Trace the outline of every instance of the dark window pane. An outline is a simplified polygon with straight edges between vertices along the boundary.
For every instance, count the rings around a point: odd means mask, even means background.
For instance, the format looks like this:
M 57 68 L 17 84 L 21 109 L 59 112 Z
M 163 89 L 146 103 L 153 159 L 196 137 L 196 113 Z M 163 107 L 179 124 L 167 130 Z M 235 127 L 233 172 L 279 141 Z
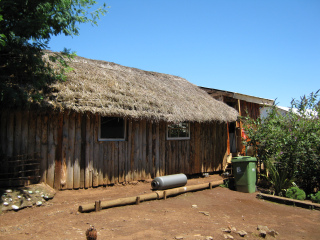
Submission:
M 109 117 L 101 117 L 101 126 L 100 138 L 105 139 L 123 139 L 125 138 L 124 133 L 125 135 L 125 121 L 123 118 Z

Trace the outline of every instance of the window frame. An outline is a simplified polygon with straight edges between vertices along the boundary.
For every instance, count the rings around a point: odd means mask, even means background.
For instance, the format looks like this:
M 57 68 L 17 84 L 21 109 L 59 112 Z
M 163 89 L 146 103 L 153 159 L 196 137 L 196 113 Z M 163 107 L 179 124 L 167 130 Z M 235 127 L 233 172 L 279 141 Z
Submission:
M 190 122 L 186 121 L 183 122 L 181 122 L 177 124 L 184 123 L 188 124 L 188 128 L 187 126 L 188 132 L 188 136 L 186 137 L 169 137 L 169 128 L 170 130 L 169 126 L 175 124 L 173 123 L 167 123 L 166 134 L 166 139 L 169 140 L 190 140 L 190 134 L 191 136 L 190 129 Z
M 102 138 L 101 135 L 101 119 L 104 117 L 100 116 L 99 121 L 99 128 L 98 137 L 98 141 L 109 141 L 107 142 L 114 141 L 126 141 L 127 131 L 127 120 L 126 118 L 118 117 L 111 117 L 109 118 L 114 118 L 123 119 L 124 122 L 123 135 L 125 137 L 121 138 Z

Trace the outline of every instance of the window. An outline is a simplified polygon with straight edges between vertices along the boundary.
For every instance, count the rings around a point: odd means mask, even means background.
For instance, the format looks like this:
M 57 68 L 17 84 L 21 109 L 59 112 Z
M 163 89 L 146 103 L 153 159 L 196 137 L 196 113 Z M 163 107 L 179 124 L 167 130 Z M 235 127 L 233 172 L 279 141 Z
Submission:
M 113 117 L 101 117 L 100 119 L 100 123 L 99 140 L 102 141 L 123 141 L 125 140 L 126 130 L 126 123 L 125 119 L 121 118 Z
M 191 139 L 190 138 L 190 126 L 188 122 L 181 122 L 183 123 L 173 124 L 168 124 L 167 129 L 167 139 L 170 140 Z

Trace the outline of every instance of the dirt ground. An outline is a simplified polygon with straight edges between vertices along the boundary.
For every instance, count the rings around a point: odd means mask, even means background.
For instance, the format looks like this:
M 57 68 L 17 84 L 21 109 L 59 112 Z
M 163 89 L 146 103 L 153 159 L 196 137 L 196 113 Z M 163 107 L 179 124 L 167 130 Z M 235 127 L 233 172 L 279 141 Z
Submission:
M 143 202 L 138 205 L 131 205 L 105 209 L 98 212 L 82 213 L 77 212 L 80 204 L 93 203 L 98 200 L 104 201 L 125 197 L 131 197 L 152 192 L 150 182 L 140 183 L 123 186 L 103 187 L 91 189 L 71 190 L 57 192 L 54 198 L 39 207 L 26 208 L 19 211 L 9 211 L 0 215 L 0 239 L 10 240 L 27 239 L 86 239 L 85 232 L 92 224 L 97 230 L 99 239 L 194 239 L 225 239 L 225 233 L 222 228 L 234 227 L 238 231 L 243 230 L 247 232 L 246 237 L 241 237 L 235 232 L 228 233 L 235 239 L 260 239 L 257 225 L 263 225 L 280 233 L 275 237 L 267 235 L 266 239 L 320 239 L 320 211 L 284 205 L 257 199 L 255 193 L 250 194 L 233 191 L 226 188 L 218 187 L 201 191 L 185 193 L 165 200 L 158 200 Z M 221 179 L 219 176 L 212 175 L 208 177 L 188 180 L 187 186 Z

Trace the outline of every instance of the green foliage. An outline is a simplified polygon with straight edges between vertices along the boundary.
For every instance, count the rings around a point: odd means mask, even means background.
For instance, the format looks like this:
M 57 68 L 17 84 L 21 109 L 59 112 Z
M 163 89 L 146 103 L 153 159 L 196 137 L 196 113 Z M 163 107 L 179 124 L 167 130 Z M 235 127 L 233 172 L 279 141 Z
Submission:
M 289 188 L 286 192 L 286 197 L 288 198 L 300 200 L 305 200 L 306 198 L 306 194 L 303 190 L 298 188 L 299 187 L 293 187 Z
M 287 114 L 281 114 L 275 105 L 270 107 L 269 114 L 266 118 L 252 119 L 248 117 L 243 117 L 245 131 L 250 141 L 243 142 L 248 146 L 253 146 L 257 155 L 258 159 L 266 163 L 268 159 L 273 159 L 285 174 L 287 179 L 294 179 L 297 184 L 308 193 L 312 193 L 313 189 L 319 187 L 320 179 L 320 133 L 319 108 L 320 104 L 318 92 L 312 93 L 307 97 L 305 95 L 298 100 L 293 100 L 291 104 L 297 111 L 290 110 Z
M 265 161 L 266 168 L 268 169 L 268 174 L 263 175 L 271 185 L 273 189 L 275 195 L 283 195 L 283 193 L 287 188 L 291 187 L 293 182 L 293 177 L 289 178 L 289 176 L 286 170 L 281 168 L 281 167 L 276 165 L 274 162 L 269 159 Z
M 315 194 L 311 194 L 310 197 L 311 200 L 316 203 L 320 203 L 320 191 Z
M 79 24 L 84 23 L 90 23 L 96 25 L 99 18 L 106 13 L 105 4 L 99 8 L 92 10 L 91 8 L 98 3 L 93 0 L 19 0 L 0 0 L 0 68 L 1 72 L 0 77 L 0 106 L 23 106 L 27 103 L 41 101 L 43 93 L 47 91 L 46 87 L 53 81 L 61 80 L 65 80 L 65 73 L 70 70 L 67 63 L 68 59 L 73 55 L 69 53 L 57 54 L 49 59 L 59 63 L 60 71 L 55 70 L 43 60 L 44 49 L 47 49 L 49 41 L 53 35 L 63 34 L 67 36 L 79 35 Z

